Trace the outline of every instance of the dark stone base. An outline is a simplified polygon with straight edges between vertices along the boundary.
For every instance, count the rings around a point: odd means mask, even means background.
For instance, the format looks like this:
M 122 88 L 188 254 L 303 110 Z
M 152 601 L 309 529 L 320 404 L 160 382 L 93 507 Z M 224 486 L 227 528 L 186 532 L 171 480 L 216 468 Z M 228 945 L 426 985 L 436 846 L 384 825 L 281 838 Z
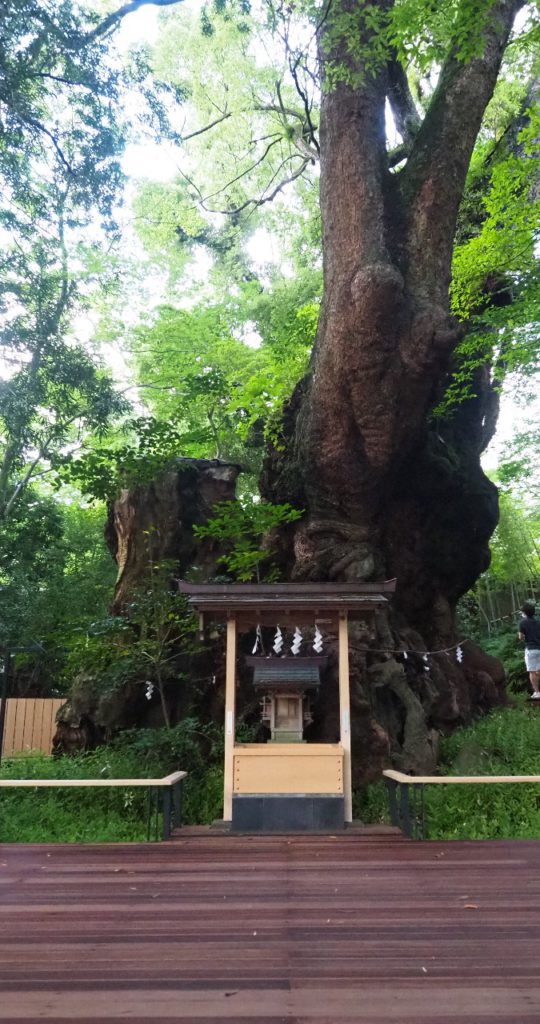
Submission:
M 342 796 L 317 795 L 277 795 L 233 795 L 232 808 L 232 830 L 239 832 L 309 832 L 334 831 L 344 828 L 344 800 Z

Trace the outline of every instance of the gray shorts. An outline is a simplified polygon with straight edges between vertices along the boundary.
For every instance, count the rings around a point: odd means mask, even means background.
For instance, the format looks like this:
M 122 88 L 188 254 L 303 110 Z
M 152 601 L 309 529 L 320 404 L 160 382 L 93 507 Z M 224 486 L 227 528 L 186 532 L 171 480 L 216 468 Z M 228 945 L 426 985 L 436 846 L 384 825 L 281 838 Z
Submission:
M 525 649 L 525 661 L 527 672 L 540 672 L 540 649 Z

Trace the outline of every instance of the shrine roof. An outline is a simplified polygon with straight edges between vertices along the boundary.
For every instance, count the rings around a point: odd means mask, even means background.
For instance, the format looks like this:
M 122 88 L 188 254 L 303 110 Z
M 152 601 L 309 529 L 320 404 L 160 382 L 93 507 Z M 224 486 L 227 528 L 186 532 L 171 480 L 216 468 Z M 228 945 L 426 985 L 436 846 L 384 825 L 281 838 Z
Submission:
M 230 613 L 246 610 L 272 610 L 333 611 L 350 611 L 381 607 L 388 603 L 388 595 L 395 593 L 396 579 L 380 582 L 316 583 L 268 583 L 194 584 L 181 580 L 177 581 L 179 590 L 188 596 L 190 604 L 202 612 L 209 611 Z
M 319 686 L 320 682 L 319 667 L 313 663 L 314 659 L 298 656 L 296 663 L 291 665 L 291 658 L 257 658 L 257 665 L 254 658 L 248 659 L 254 670 L 253 684 L 255 688 L 280 685 L 283 689 L 296 687 L 305 688 L 311 688 Z

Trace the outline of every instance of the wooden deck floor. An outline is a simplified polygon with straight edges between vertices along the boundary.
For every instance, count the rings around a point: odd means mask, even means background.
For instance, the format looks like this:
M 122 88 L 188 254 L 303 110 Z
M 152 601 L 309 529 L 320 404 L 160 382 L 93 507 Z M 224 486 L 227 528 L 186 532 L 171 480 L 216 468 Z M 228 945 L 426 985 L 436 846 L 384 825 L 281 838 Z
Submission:
M 0 846 L 0 1020 L 14 1022 L 130 1022 L 134 1024 L 253 1022 L 257 1024 L 387 1024 L 531 1024 L 540 1022 L 540 842 L 413 843 L 389 836 L 233 837 L 202 833 L 154 846 Z

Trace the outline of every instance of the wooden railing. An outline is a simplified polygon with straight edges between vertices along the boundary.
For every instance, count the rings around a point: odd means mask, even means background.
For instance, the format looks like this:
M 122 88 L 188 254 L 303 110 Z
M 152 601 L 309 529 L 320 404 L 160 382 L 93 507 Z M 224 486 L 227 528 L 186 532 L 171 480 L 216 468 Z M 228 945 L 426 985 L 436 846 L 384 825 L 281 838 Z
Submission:
M 148 788 L 147 840 L 159 839 L 159 818 L 161 812 L 162 818 L 161 836 L 165 840 L 169 838 L 173 827 L 180 827 L 182 822 L 182 788 L 187 772 L 178 771 L 162 778 L 116 779 L 0 779 L 0 789 L 81 788 Z
M 410 838 L 422 839 L 426 838 L 426 828 L 424 790 L 425 785 L 512 784 L 540 784 L 540 776 L 413 776 L 387 768 L 383 773 L 389 797 L 390 815 L 392 824 L 400 828 L 404 834 Z

